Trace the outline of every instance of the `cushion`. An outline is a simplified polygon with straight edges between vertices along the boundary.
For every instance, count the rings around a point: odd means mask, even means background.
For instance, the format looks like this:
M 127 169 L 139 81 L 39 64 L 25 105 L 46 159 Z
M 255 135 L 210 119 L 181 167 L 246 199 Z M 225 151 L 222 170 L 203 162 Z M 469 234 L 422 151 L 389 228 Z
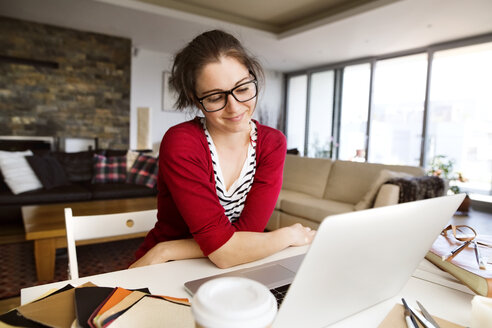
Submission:
M 94 167 L 93 171 L 94 173 L 92 183 L 125 183 L 127 178 L 126 163 L 126 156 L 115 156 L 107 157 L 102 155 L 94 154 Z
M 91 181 L 93 173 L 93 151 L 85 151 L 81 152 L 70 153 L 62 152 L 56 152 L 52 155 L 60 162 L 64 169 L 67 177 L 70 182 L 74 182 Z
M 143 185 L 152 188 L 156 185 L 157 180 L 158 168 L 158 159 L 154 157 L 145 155 L 139 155 L 133 165 L 128 174 L 127 183 L 131 183 Z
M 282 200 L 281 207 L 282 212 L 298 217 L 305 218 L 311 221 L 320 223 L 326 216 L 350 212 L 354 210 L 353 205 L 345 203 L 322 199 L 310 198 L 306 198 L 301 200 Z
M 333 163 L 326 187 L 324 198 L 338 201 L 355 205 L 364 197 L 372 185 L 381 170 L 385 169 L 397 172 L 404 172 L 413 175 L 424 175 L 424 170 L 418 167 L 395 165 L 388 165 L 372 163 L 364 163 L 338 160 Z
M 401 172 L 396 172 L 384 169 L 379 172 L 376 178 L 372 183 L 369 188 L 369 189 L 359 202 L 354 206 L 355 210 L 360 210 L 367 209 L 372 207 L 375 199 L 380 188 L 384 183 L 393 178 L 402 177 L 412 177 L 409 174 Z
M 140 152 L 136 151 L 128 150 L 126 154 L 127 160 L 127 171 L 129 172 L 133 166 L 133 165 L 140 154 Z
M 17 194 L 33 190 L 39 189 L 43 187 L 41 183 L 28 163 L 25 156 L 33 155 L 31 151 L 16 152 L 0 151 L 0 167 L 6 183 L 12 192 L 12 193 Z
M 26 156 L 26 159 L 45 189 L 51 189 L 56 187 L 68 185 L 70 184 L 62 166 L 57 159 L 52 156 L 39 156 L 36 155 L 32 156 Z
M 293 155 L 286 155 L 283 178 L 283 183 L 282 188 L 296 191 L 320 198 L 323 196 L 328 177 L 332 166 L 332 161 L 327 159 L 302 157 Z
M 277 199 L 277 201 L 275 205 L 275 209 L 281 209 L 281 205 L 283 200 L 296 200 L 300 201 L 307 198 L 311 199 L 316 197 L 303 193 L 286 189 L 282 188 Z

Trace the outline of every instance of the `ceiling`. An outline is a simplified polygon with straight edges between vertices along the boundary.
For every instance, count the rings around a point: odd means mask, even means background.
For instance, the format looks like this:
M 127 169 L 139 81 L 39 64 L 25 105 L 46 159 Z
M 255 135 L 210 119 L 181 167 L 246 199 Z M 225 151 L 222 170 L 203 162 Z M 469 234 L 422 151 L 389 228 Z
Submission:
M 373 8 L 400 0 L 301 0 L 251 0 L 245 1 L 227 0 L 137 0 L 141 2 L 151 4 L 165 8 L 169 8 L 216 19 L 274 33 L 284 33 L 327 18 L 338 19 L 366 11 Z
M 172 55 L 200 32 L 215 28 L 224 29 L 237 36 L 251 52 L 257 56 L 267 69 L 284 72 L 289 72 L 336 62 L 408 50 L 433 44 L 492 32 L 492 0 L 268 0 L 42 0 L 0 0 L 0 15 L 82 30 L 131 38 L 135 47 Z

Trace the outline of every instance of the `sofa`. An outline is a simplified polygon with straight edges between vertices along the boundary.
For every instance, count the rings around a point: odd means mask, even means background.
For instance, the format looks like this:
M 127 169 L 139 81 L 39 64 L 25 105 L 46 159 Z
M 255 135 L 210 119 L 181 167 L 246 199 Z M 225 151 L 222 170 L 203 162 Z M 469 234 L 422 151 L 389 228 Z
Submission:
M 16 151 L 0 151 L 0 226 L 14 225 L 18 226 L 22 224 L 21 206 L 32 205 L 112 199 L 154 196 L 157 194 L 156 180 L 157 176 L 157 158 L 143 152 L 131 152 L 124 150 L 112 150 L 108 149 L 90 150 L 72 153 L 44 149 Z
M 442 180 L 436 177 L 425 176 L 425 171 L 421 167 L 365 163 L 317 158 L 310 158 L 287 154 L 285 162 L 283 177 L 283 185 L 272 215 L 267 226 L 267 230 L 273 230 L 296 223 L 300 223 L 315 230 L 326 216 L 333 215 L 376 207 L 391 205 L 401 202 L 433 197 L 442 195 L 444 186 Z

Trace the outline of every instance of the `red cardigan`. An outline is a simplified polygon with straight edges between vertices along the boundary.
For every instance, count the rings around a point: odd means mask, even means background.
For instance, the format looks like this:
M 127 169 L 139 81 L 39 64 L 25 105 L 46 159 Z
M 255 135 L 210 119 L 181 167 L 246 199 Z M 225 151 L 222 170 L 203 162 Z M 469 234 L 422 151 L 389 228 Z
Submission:
M 202 125 L 196 119 L 171 127 L 163 137 L 160 148 L 158 183 L 158 220 L 155 226 L 148 234 L 136 254 L 137 259 L 143 256 L 148 250 L 161 241 L 194 238 L 206 256 L 218 249 L 230 239 L 235 231 L 247 231 L 262 232 L 271 216 L 281 188 L 286 149 L 286 140 L 284 135 L 279 131 L 256 122 L 258 133 L 256 151 L 257 167 L 252 187 L 248 194 L 241 218 L 232 224 L 226 216 L 217 196 L 210 152 Z

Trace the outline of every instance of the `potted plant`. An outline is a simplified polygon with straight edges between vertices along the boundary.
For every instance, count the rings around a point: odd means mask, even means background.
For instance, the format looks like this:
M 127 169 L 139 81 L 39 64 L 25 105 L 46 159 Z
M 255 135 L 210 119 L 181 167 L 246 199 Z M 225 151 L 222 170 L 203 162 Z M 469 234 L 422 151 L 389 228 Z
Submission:
M 457 194 L 461 192 L 458 182 L 465 182 L 467 181 L 464 177 L 461 172 L 454 172 L 454 160 L 451 159 L 444 155 L 436 155 L 432 160 L 427 174 L 439 177 L 443 179 L 445 184 L 444 195 L 448 194 L 448 189 L 452 194 Z M 471 200 L 467 194 L 463 202 L 459 207 L 458 212 L 464 213 L 468 213 Z

